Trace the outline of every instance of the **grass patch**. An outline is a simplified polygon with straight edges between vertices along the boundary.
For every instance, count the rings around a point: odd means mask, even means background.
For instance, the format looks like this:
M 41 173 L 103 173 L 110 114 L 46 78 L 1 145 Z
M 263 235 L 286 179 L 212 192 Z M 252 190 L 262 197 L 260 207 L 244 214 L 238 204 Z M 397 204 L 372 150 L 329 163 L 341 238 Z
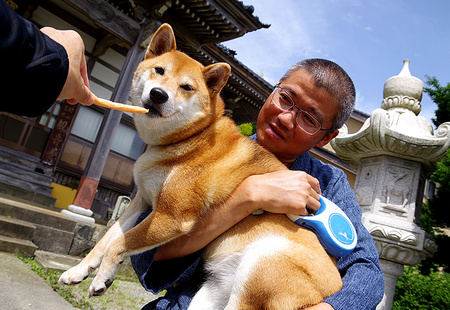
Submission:
M 139 309 L 157 297 L 146 291 L 137 282 L 118 279 L 115 280 L 105 294 L 101 296 L 88 298 L 88 289 L 93 279 L 94 278 L 90 277 L 79 284 L 71 286 L 57 283 L 62 272 L 57 270 L 44 268 L 32 258 L 24 258 L 16 254 L 16 256 L 29 266 L 37 274 L 42 278 L 61 296 L 73 306 L 80 309 L 92 310 L 115 309 Z
M 33 259 L 35 258 L 26 258 L 16 254 L 17 257 L 25 263 L 38 275 L 45 280 L 46 283 L 51 286 L 54 291 L 55 291 L 73 306 L 77 308 L 89 310 L 94 309 L 92 305 L 87 298 L 82 298 L 76 297 L 73 293 L 73 287 L 57 283 L 62 272 L 56 270 L 44 268 Z

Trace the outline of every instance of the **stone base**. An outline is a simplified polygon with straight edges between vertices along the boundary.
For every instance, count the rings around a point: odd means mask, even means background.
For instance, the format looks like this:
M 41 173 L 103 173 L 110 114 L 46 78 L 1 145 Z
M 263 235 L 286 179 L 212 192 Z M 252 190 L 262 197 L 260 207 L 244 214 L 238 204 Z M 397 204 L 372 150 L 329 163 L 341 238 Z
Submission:
M 379 310 L 388 310 L 392 309 L 392 307 L 397 279 L 403 274 L 404 266 L 398 263 L 396 263 L 382 259 L 380 259 L 380 265 L 382 269 L 384 276 L 385 286 L 385 290 L 384 295 L 382 300 L 376 309 Z
M 61 213 L 75 220 L 86 223 L 95 223 L 95 219 L 91 217 L 93 213 L 91 210 L 82 208 L 75 205 L 69 205 L 67 210 L 63 209 L 62 211 L 61 209 Z

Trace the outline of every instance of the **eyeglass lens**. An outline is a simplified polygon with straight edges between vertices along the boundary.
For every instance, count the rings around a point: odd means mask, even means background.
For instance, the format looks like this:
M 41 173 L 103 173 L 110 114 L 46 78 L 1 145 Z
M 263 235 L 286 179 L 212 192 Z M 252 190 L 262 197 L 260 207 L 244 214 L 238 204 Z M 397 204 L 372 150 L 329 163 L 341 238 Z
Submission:
M 320 130 L 321 126 L 320 122 L 319 122 L 309 113 L 301 109 L 295 105 L 295 103 L 289 94 L 281 88 L 277 87 L 272 98 L 273 102 L 284 111 L 288 111 L 296 107 L 299 111 L 296 116 L 296 120 L 298 125 L 303 129 L 309 133 L 314 134 Z

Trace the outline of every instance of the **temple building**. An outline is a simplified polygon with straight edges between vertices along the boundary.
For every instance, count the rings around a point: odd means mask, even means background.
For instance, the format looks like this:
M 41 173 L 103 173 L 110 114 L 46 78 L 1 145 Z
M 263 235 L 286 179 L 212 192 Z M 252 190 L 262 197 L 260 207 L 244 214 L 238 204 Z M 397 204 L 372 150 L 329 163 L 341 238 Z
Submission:
M 221 95 L 225 102 L 226 112 L 238 124 L 255 122 L 260 109 L 274 87 L 239 61 L 235 52 L 226 47 L 226 41 L 243 36 L 247 33 L 270 27 L 253 14 L 254 8 L 236 0 L 53 0 L 43 1 L 13 0 L 19 14 L 35 23 L 39 27 L 49 26 L 59 29 L 74 29 L 82 36 L 86 46 L 86 57 L 91 90 L 99 97 L 130 103 L 129 93 L 133 71 L 142 58 L 142 52 L 161 23 L 168 23 L 173 27 L 177 41 L 177 48 L 205 65 L 217 62 L 228 62 L 232 68 L 231 76 Z M 0 193 L 18 196 L 46 204 L 55 204 L 55 197 L 56 188 L 62 185 L 72 185 L 84 180 L 98 177 L 91 209 L 102 218 L 106 218 L 106 210 L 114 208 L 118 196 L 133 196 L 135 185 L 133 181 L 133 164 L 146 147 L 134 128 L 132 114 L 111 112 L 97 106 L 70 105 L 59 100 L 43 116 L 31 118 L 0 112 Z M 352 185 L 355 179 L 355 169 L 338 159 L 332 148 L 328 147 L 311 150 L 312 155 L 336 165 L 345 170 Z M 358 131 L 368 115 L 355 111 L 347 124 L 350 133 Z

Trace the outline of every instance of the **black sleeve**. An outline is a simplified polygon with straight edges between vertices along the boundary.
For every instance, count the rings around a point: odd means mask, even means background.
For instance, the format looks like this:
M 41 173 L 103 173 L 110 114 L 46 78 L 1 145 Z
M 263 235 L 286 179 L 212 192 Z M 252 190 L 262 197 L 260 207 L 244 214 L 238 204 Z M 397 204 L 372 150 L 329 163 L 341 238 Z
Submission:
M 16 14 L 9 5 L 2 0 L 0 4 L 0 65 L 2 76 L 2 82 L 0 82 L 0 110 L 24 116 L 37 116 L 42 114 L 54 103 L 62 89 L 66 80 L 69 68 L 69 62 L 67 54 L 63 47 L 42 33 L 35 25 Z

